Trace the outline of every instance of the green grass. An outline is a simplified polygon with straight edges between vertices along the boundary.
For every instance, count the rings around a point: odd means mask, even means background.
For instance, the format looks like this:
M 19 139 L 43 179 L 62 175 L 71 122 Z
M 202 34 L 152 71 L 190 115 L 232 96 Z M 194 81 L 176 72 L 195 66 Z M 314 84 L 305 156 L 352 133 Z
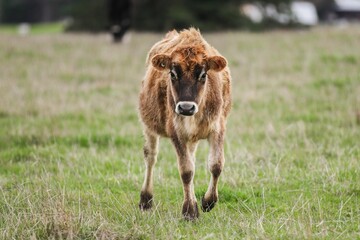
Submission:
M 60 23 L 44 23 L 34 24 L 30 24 L 30 32 L 28 32 L 32 35 L 47 34 L 51 34 L 60 33 L 64 32 L 64 24 Z M 0 24 L 0 34 L 17 34 L 18 30 L 19 24 Z
M 235 32 L 206 34 L 206 39 L 228 58 L 233 78 L 233 109 L 228 121 L 226 141 L 226 162 L 219 186 L 219 204 L 209 213 L 202 213 L 196 222 L 185 222 L 181 217 L 182 190 L 173 148 L 167 139 L 161 139 L 159 157 L 155 172 L 155 208 L 142 214 L 137 207 L 144 171 L 142 155 L 142 130 L 137 115 L 137 96 L 145 70 L 144 63 L 147 51 L 162 35 L 134 33 L 129 44 L 113 45 L 105 35 L 52 35 L 44 34 L 21 38 L 11 34 L 0 34 L 0 239 L 273 239 L 360 239 L 360 70 L 359 27 L 337 29 L 322 27 L 308 31 L 286 32 L 271 32 L 258 34 Z M 206 190 L 210 175 L 206 167 L 208 145 L 204 142 L 199 146 L 196 165 L 195 190 L 199 200 Z

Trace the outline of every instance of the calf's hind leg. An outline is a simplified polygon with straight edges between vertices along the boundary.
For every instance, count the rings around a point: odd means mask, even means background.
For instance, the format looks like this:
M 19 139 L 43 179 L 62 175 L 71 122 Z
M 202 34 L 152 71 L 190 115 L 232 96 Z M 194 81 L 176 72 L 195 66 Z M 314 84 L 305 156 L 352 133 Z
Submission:
M 221 133 L 215 132 L 210 135 L 208 140 L 210 145 L 210 151 L 208 161 L 208 166 L 211 173 L 211 177 L 209 185 L 207 191 L 204 196 L 202 200 L 202 210 L 205 212 L 209 212 L 215 205 L 218 200 L 218 191 L 217 186 L 218 180 L 223 168 L 225 160 L 224 157 L 224 152 L 223 148 L 224 142 L 224 131 L 219 132 Z
M 140 201 L 139 206 L 141 210 L 146 210 L 151 208 L 152 207 L 153 197 L 153 168 L 157 160 L 157 159 L 159 136 L 156 135 L 147 130 L 144 131 L 145 140 L 144 149 L 143 148 L 144 153 L 144 157 L 146 168 L 145 173 L 145 177 L 140 196 Z

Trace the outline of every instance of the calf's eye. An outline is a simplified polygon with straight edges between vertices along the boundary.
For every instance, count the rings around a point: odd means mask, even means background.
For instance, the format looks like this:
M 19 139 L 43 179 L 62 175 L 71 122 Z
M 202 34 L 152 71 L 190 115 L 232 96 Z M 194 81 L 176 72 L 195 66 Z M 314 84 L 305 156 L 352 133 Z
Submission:
M 173 72 L 170 72 L 171 80 L 174 81 L 177 79 L 176 76 Z
M 206 81 L 206 77 L 207 75 L 208 74 L 204 73 L 200 75 L 199 80 L 199 81 L 204 82 Z

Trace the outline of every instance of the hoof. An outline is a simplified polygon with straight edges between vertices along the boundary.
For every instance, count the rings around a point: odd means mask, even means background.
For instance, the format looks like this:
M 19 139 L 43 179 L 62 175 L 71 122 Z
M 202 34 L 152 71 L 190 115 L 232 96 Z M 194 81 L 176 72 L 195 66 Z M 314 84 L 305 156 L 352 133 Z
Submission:
M 201 205 L 203 212 L 208 212 L 212 210 L 215 205 L 217 201 L 217 197 L 212 197 L 208 199 L 205 199 L 205 197 L 203 197 L 201 202 L 203 203 Z
M 144 211 L 147 210 L 151 209 L 153 201 L 153 195 L 145 192 L 141 192 L 140 199 L 139 208 Z
M 199 213 L 196 201 L 192 202 L 188 201 L 183 203 L 182 213 L 183 215 L 185 220 L 190 221 L 197 219 L 199 217 Z

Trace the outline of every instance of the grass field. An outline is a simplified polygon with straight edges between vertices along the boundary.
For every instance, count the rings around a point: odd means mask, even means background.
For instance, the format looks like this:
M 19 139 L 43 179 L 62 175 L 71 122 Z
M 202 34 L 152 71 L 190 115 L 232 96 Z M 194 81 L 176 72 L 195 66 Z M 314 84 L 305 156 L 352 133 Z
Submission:
M 104 35 L 39 35 L 20 37 L 10 33 L 0 33 L 0 239 L 273 239 L 360 239 L 360 28 L 355 26 L 344 28 L 316 28 L 309 31 L 254 33 L 231 32 L 205 35 L 206 39 L 228 59 L 233 78 L 233 109 L 228 122 L 225 169 L 220 179 L 218 205 L 209 213 L 202 213 L 196 222 L 185 222 L 181 217 L 182 190 L 173 147 L 167 139 L 161 139 L 159 159 L 155 169 L 155 208 L 142 214 L 137 207 L 143 178 L 144 166 L 142 155 L 142 131 L 137 114 L 137 98 L 141 80 L 145 70 L 144 63 L 147 52 L 153 43 L 162 38 L 160 34 L 133 33 L 131 43 L 115 45 Z M 210 176 L 206 164 L 208 146 L 205 141 L 199 146 L 196 165 L 195 189 L 198 200 L 205 193 Z
M 29 33 L 27 33 L 31 35 L 48 34 L 56 34 L 64 32 L 65 28 L 65 26 L 63 23 L 59 22 L 60 23 L 52 23 L 32 24 L 28 25 L 29 27 Z M 0 34 L 17 34 L 19 31 L 19 24 L 0 24 Z

